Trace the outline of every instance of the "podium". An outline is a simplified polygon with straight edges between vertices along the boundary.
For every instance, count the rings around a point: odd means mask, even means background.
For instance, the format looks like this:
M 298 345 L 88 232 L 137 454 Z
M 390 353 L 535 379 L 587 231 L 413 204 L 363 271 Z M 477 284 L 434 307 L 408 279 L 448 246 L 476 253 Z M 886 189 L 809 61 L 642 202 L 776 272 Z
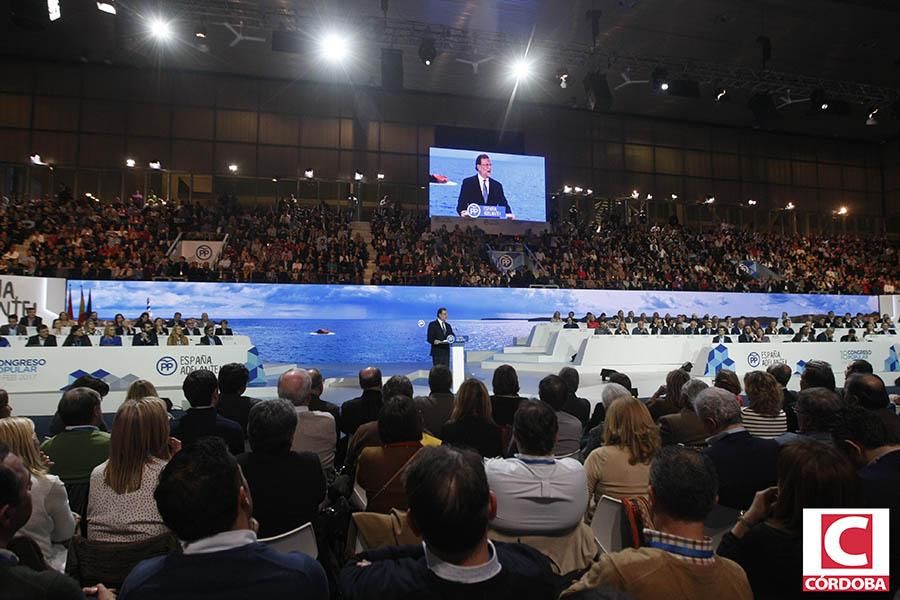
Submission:
M 466 210 L 466 214 L 471 218 L 505 219 L 507 215 L 506 214 L 506 206 L 486 205 L 481 205 L 473 203 L 467 206 Z
M 452 376 L 452 388 L 455 394 L 465 379 L 465 347 L 466 337 L 459 337 L 450 344 L 451 349 L 450 364 Z

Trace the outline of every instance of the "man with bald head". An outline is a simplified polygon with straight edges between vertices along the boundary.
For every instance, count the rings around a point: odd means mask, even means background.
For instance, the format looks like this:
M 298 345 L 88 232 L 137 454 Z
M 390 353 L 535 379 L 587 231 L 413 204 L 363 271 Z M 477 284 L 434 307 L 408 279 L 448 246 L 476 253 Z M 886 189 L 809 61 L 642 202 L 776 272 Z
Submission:
M 310 410 L 309 404 L 312 379 L 305 369 L 294 368 L 287 371 L 280 376 L 277 387 L 279 398 L 291 401 L 297 414 L 297 424 L 294 434 L 291 450 L 297 452 L 312 452 L 318 456 L 323 469 L 328 476 L 333 472 L 336 442 L 334 417 L 326 412 Z
M 843 391 L 845 403 L 851 406 L 860 406 L 876 415 L 885 426 L 890 443 L 900 443 L 900 419 L 895 412 L 888 396 L 883 380 L 878 376 L 871 373 L 864 373 L 858 372 L 847 377 Z
M 353 435 L 359 427 L 365 423 L 377 420 L 382 404 L 382 375 L 380 369 L 370 366 L 359 371 L 359 385 L 363 392 L 361 396 L 347 401 L 341 406 L 341 430 L 349 436 Z

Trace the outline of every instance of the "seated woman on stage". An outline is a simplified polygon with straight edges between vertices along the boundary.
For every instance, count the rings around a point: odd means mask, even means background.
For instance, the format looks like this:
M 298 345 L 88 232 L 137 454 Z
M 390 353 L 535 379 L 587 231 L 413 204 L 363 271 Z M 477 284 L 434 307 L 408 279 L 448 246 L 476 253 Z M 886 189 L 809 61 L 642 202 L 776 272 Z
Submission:
M 153 320 L 153 330 L 156 334 L 158 338 L 164 335 L 169 335 L 169 331 L 165 324 L 164 319 L 158 317 Z
M 104 332 L 99 341 L 99 346 L 122 346 L 122 338 L 116 334 L 116 327 L 112 325 L 106 325 L 104 328 Z
M 172 331 L 167 340 L 167 345 L 170 346 L 181 345 L 186 346 L 190 345 L 189 339 L 184 333 L 182 327 L 177 324 L 173 326 Z
M 92 346 L 90 339 L 85 335 L 83 327 L 77 324 L 71 327 L 70 333 L 65 340 L 62 345 L 69 347 L 77 347 Z
M 492 418 L 491 400 L 486 388 L 482 382 L 476 379 L 468 379 L 462 384 L 457 392 L 450 418 L 441 429 L 440 437 L 445 444 L 471 448 L 486 458 L 503 457 L 500 429 Z
M 550 322 L 557 323 L 562 322 L 561 314 L 560 311 L 555 311 L 552 316 Z

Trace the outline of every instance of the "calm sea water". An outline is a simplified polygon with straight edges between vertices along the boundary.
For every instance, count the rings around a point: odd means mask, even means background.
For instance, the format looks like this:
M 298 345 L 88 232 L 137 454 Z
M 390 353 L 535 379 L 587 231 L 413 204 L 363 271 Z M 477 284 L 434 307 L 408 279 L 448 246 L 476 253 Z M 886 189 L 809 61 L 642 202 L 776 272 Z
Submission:
M 231 324 L 236 333 L 248 335 L 265 363 L 294 363 L 305 366 L 329 365 L 329 376 L 356 374 L 360 367 L 371 364 L 396 369 L 401 365 L 412 368 L 430 368 L 431 362 L 426 336 L 427 326 L 421 328 L 414 320 L 318 320 L 232 319 Z M 515 336 L 523 337 L 528 335 L 535 323 L 525 321 L 471 321 L 450 321 L 455 333 L 469 337 L 467 349 L 471 351 L 500 351 L 505 346 L 512 345 Z M 335 335 L 315 335 L 310 333 L 320 328 L 331 330 Z
M 501 183 L 510 206 L 518 220 L 533 221 L 546 221 L 545 212 L 545 176 L 539 162 L 532 157 L 522 157 L 517 160 L 504 160 L 492 159 L 493 167 L 492 177 Z M 430 172 L 442 174 L 459 185 L 430 184 L 430 210 L 432 216 L 457 216 L 456 209 L 460 189 L 463 179 L 475 175 L 474 162 L 468 158 L 457 158 L 441 156 L 434 159 L 430 166 Z

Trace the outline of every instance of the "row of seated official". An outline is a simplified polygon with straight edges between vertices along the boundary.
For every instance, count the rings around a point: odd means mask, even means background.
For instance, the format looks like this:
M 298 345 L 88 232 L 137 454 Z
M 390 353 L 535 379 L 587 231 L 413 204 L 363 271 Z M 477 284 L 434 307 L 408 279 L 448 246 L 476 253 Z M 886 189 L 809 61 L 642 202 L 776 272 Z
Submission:
M 223 339 L 210 325 L 202 335 L 188 335 L 177 326 L 173 330 L 167 337 L 159 337 L 153 329 L 151 324 L 145 324 L 142 331 L 132 336 L 120 335 L 115 334 L 112 326 L 107 326 L 103 334 L 99 336 L 88 336 L 83 327 L 79 325 L 72 326 L 69 333 L 61 343 L 57 336 L 51 334 L 49 328 L 45 325 L 38 327 L 38 333 L 25 339 L 24 347 L 84 347 L 97 346 L 101 347 L 156 346 L 223 345 Z M 20 339 L 15 339 L 13 344 L 5 337 L 0 337 L 0 347 L 19 346 Z

